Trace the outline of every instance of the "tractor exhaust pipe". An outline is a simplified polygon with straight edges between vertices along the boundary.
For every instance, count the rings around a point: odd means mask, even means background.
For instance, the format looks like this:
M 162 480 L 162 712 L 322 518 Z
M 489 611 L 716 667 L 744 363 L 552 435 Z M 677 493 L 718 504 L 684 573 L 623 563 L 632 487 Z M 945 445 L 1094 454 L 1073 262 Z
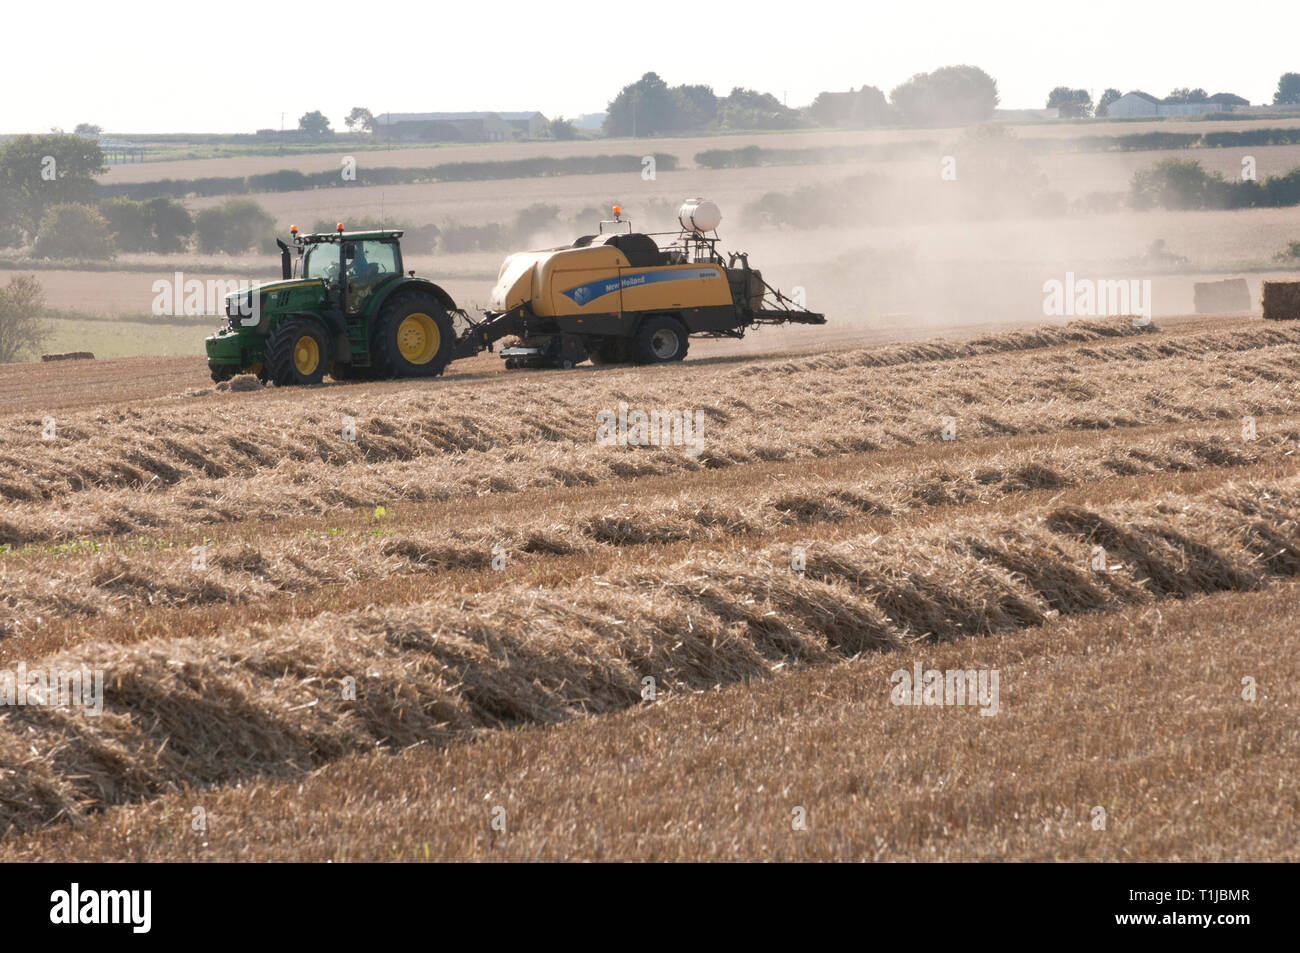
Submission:
M 284 242 L 277 238 L 276 243 L 281 251 L 282 278 L 286 280 L 292 278 L 292 262 L 290 249 Z

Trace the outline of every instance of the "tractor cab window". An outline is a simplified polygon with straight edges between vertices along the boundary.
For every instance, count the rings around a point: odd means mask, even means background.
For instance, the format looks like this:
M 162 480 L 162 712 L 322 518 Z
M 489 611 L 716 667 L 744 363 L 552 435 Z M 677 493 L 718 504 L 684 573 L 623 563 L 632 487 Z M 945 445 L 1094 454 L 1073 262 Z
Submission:
M 363 284 L 369 284 L 399 272 L 399 265 L 396 259 L 396 246 L 391 242 L 368 241 L 348 242 L 344 248 L 344 257 L 347 265 L 348 281 Z
M 346 310 L 350 314 L 358 314 L 365 310 L 368 301 L 374 291 L 383 281 L 400 272 L 400 265 L 396 244 L 391 242 L 371 241 L 355 241 L 344 244 L 343 253 L 347 274 Z
M 338 245 L 331 243 L 312 244 L 307 250 L 303 268 L 303 277 L 311 279 L 322 279 L 329 283 L 335 283 L 338 278 L 339 254 Z

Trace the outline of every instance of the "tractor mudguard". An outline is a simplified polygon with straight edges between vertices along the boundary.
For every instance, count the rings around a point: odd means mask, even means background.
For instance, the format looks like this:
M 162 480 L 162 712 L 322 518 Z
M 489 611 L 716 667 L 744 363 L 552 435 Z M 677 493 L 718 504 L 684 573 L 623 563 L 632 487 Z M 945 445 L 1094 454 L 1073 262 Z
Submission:
M 380 289 L 368 310 L 372 314 L 379 314 L 388 299 L 395 294 L 411 291 L 416 291 L 430 295 L 449 313 L 459 310 L 454 300 L 443 288 L 427 279 L 414 277 L 407 277 L 398 281 L 388 283 Z
M 345 336 L 347 331 L 345 321 L 341 314 L 324 311 L 319 313 L 299 311 L 286 311 L 279 314 L 279 322 L 293 318 L 301 318 L 314 321 L 322 326 L 331 337 L 341 334 Z

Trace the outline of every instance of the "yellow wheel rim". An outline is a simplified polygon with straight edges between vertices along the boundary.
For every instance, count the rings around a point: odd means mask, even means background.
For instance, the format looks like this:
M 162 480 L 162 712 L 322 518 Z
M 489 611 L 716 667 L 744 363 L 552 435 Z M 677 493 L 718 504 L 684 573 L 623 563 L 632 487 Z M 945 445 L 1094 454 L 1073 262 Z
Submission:
M 309 335 L 303 335 L 297 341 L 294 348 L 293 357 L 295 368 L 302 375 L 309 376 L 316 372 L 320 362 L 320 349 L 315 339 Z
M 441 335 L 437 324 L 432 317 L 424 313 L 414 313 L 404 318 L 397 329 L 397 341 L 398 349 L 404 359 L 413 365 L 422 365 L 431 361 L 440 349 Z

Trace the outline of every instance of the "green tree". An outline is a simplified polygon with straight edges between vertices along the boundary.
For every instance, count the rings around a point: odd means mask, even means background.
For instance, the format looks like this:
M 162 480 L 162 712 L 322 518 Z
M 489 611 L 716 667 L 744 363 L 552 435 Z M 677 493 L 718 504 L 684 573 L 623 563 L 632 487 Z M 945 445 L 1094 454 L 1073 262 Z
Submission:
M 74 134 L 81 136 L 97 137 L 101 135 L 103 131 L 102 127 L 98 125 L 89 123 L 79 123 L 74 130 Z
M 1208 99 L 1208 94 L 1204 88 L 1174 88 L 1165 99 L 1165 103 L 1176 104 L 1194 104 L 1205 103 Z
M 554 205 L 545 203 L 535 203 L 522 209 L 516 214 L 514 225 L 516 239 L 521 242 L 529 240 L 531 236 L 541 231 L 558 225 L 559 207 Z
M 890 100 L 908 123 L 919 125 L 968 124 L 983 121 L 991 117 L 999 101 L 995 79 L 977 67 L 960 65 L 940 68 L 930 73 L 918 73 L 890 93 Z
M 187 250 L 190 237 L 195 232 L 195 223 L 189 211 L 182 204 L 164 196 L 148 200 L 145 204 L 148 210 L 152 228 L 152 251 L 164 254 Z
M 375 124 L 375 119 L 371 111 L 363 107 L 354 107 L 345 119 L 345 124 L 350 131 L 355 132 L 359 130 L 367 132 L 373 132 Z
M 677 122 L 677 111 L 675 101 L 666 83 L 655 72 L 647 72 L 640 80 L 624 87 L 609 104 L 604 122 L 605 133 L 612 136 L 649 136 L 673 130 Z
M 1157 163 L 1154 167 L 1136 172 L 1130 185 L 1130 206 L 1140 210 L 1157 206 L 1172 210 L 1215 208 L 1220 209 L 1240 204 L 1240 199 L 1234 192 L 1234 184 L 1226 181 L 1220 172 L 1207 173 L 1197 161 L 1168 159 Z
M 1289 72 L 1283 74 L 1279 79 L 1273 101 L 1273 105 L 1300 104 L 1300 73 Z
M 19 207 L 14 195 L 0 186 L 0 248 L 13 247 L 22 244 L 24 236 L 23 231 L 19 224 Z
M 118 249 L 127 252 L 139 252 L 148 250 L 151 237 L 151 230 L 148 211 L 144 203 L 124 197 L 117 197 L 101 203 L 99 209 L 107 223 L 114 242 Z
M 33 251 L 38 257 L 59 259 L 100 260 L 112 258 L 115 250 L 108 221 L 98 210 L 88 205 L 77 203 L 61 203 L 48 208 L 41 220 Z
M 1092 103 L 1091 96 L 1086 89 L 1074 89 L 1063 86 L 1058 86 L 1051 91 L 1046 104 L 1048 108 L 1057 108 L 1063 118 L 1080 118 L 1089 116 L 1092 111 Z
M 850 120 L 852 109 L 852 93 L 824 91 L 817 95 L 808 109 L 809 116 L 817 125 L 827 126 L 846 125 Z
M 324 136 L 332 132 L 328 119 L 319 111 L 312 111 L 301 116 L 298 124 L 299 130 L 313 135 Z
M 257 202 L 244 199 L 231 199 L 221 205 L 201 210 L 195 218 L 195 229 L 199 251 L 206 254 L 217 253 L 238 254 L 261 245 L 274 226 L 274 221 Z
M 873 86 L 865 85 L 853 95 L 851 121 L 854 126 L 862 127 L 876 125 L 890 121 L 893 115 L 883 91 Z
M 574 140 L 580 137 L 573 123 L 562 116 L 558 116 L 550 121 L 550 133 L 551 137 L 557 140 Z
M 193 219 L 183 205 L 167 197 L 158 197 L 141 203 L 122 196 L 101 203 L 100 210 L 108 222 L 116 246 L 120 251 L 170 253 L 186 250 L 189 236 L 194 232 Z
M 51 134 L 16 136 L 0 147 L 0 192 L 6 195 L 18 226 L 29 236 L 35 233 L 48 207 L 58 204 L 88 202 L 92 196 L 96 175 L 105 171 L 102 152 L 95 141 L 76 135 Z
M 799 113 L 786 107 L 770 93 L 760 93 L 751 89 L 736 87 L 719 103 L 718 116 L 720 125 L 726 129 L 786 129 L 796 127 L 799 122 Z
M 1103 93 L 1099 100 L 1094 114 L 1098 117 L 1107 116 L 1110 105 L 1117 100 L 1122 98 L 1122 94 L 1118 89 L 1112 88 L 1107 88 Z
M 6 286 L 0 289 L 0 363 L 12 363 L 25 353 L 39 354 L 51 331 L 49 324 L 41 319 L 45 302 L 42 288 L 34 276 L 16 275 L 9 280 Z
M 718 99 L 709 85 L 680 85 L 671 89 L 676 115 L 676 128 L 685 131 L 696 131 L 708 128 L 716 121 L 718 109 Z

